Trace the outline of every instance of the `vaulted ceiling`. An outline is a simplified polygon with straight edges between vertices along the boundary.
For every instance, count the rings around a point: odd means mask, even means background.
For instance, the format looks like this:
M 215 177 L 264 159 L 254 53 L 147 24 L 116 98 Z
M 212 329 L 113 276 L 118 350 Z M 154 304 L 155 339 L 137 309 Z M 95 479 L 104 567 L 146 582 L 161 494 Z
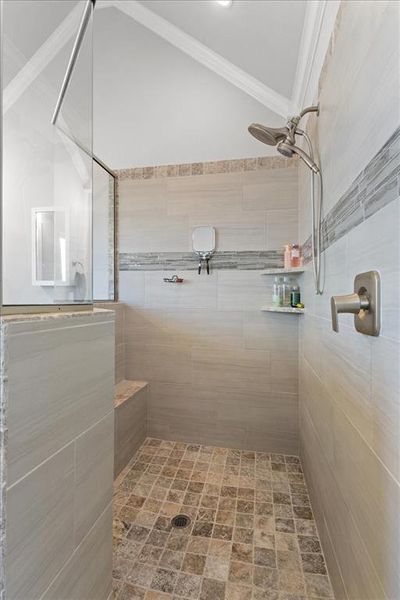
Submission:
M 228 9 L 211 0 L 97 0 L 94 21 L 94 152 L 113 168 L 180 162 L 192 162 L 262 155 L 276 151 L 248 136 L 247 124 L 258 120 L 276 126 L 283 124 L 286 117 L 311 100 L 315 90 L 315 76 L 325 52 L 338 0 L 235 0 Z M 6 75 L 5 108 L 9 107 L 31 82 L 43 72 L 52 73 L 52 83 L 57 87 L 64 74 L 59 66 L 64 62 L 72 44 L 84 2 L 75 0 L 36 0 L 28 6 L 31 14 L 28 20 L 22 0 L 8 0 L 9 16 L 17 26 L 28 26 L 20 53 L 27 58 L 24 68 Z M 40 19 L 41 26 L 29 27 Z
M 141 0 L 142 5 L 165 19 L 256 79 L 276 92 L 288 98 L 291 97 L 303 27 L 306 5 L 306 0 L 271 0 L 267 2 L 243 0 L 234 2 L 230 8 L 224 8 L 217 3 L 208 0 L 200 1 L 153 0 L 145 1 Z
M 316 46 L 326 2 L 298 0 L 234 0 L 230 8 L 225 8 L 212 0 L 98 0 L 95 19 L 95 150 L 113 166 L 125 167 L 136 165 L 205 161 L 276 153 L 273 148 L 262 145 L 248 135 L 248 123 L 259 121 L 275 126 L 282 125 L 289 114 L 295 113 L 303 102 L 310 73 L 310 65 Z M 113 137 L 113 127 L 118 136 L 118 145 L 109 142 Z

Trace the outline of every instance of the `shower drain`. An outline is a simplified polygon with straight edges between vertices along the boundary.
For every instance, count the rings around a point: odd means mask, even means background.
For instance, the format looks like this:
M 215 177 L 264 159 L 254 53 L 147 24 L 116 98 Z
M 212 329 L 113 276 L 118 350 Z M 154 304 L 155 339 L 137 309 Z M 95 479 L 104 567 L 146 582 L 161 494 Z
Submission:
M 189 517 L 188 516 L 183 514 L 176 515 L 178 516 L 173 517 L 171 521 L 171 525 L 176 528 L 183 528 L 187 527 L 190 523 L 191 522 Z

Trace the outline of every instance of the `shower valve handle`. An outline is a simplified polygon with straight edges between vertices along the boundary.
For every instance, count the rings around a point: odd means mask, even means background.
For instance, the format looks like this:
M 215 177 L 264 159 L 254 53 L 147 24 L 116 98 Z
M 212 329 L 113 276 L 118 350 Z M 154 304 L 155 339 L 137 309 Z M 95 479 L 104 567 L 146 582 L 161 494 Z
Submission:
M 332 296 L 331 299 L 331 309 L 332 327 L 335 332 L 339 332 L 338 314 L 341 313 L 359 314 L 363 310 L 368 310 L 370 306 L 369 297 L 362 293 L 353 293 L 348 295 Z

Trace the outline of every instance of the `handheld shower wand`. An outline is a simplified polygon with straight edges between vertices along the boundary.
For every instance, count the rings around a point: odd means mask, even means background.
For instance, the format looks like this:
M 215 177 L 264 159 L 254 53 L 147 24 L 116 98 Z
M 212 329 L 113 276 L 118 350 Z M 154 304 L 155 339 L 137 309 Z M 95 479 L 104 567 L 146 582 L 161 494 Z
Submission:
M 249 132 L 259 141 L 269 145 L 276 146 L 277 150 L 285 157 L 290 158 L 295 154 L 307 165 L 311 172 L 311 192 L 312 214 L 312 253 L 314 278 L 316 294 L 322 294 L 323 290 L 321 287 L 321 229 L 322 207 L 322 178 L 319 166 L 315 163 L 312 145 L 309 137 L 305 132 L 298 128 L 300 121 L 305 114 L 312 112 L 319 112 L 319 106 L 311 106 L 304 109 L 300 114 L 289 119 L 285 127 L 277 128 L 272 128 L 256 123 L 251 124 L 248 128 Z M 301 135 L 306 140 L 308 147 L 308 154 L 296 145 L 295 135 Z M 320 187 L 318 202 L 315 201 L 315 190 L 314 179 L 316 175 L 319 181 Z
M 284 140 L 277 144 L 277 149 L 280 153 L 286 157 L 291 158 L 296 153 L 315 174 L 319 173 L 319 168 L 311 158 L 305 152 L 295 145 L 287 142 Z

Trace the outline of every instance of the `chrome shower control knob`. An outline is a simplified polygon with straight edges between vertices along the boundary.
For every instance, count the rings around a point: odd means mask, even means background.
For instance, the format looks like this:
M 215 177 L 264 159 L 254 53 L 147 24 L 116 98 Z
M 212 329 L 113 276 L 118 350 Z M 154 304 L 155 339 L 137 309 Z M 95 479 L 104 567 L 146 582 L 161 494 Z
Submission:
M 354 293 L 346 295 L 334 296 L 331 297 L 331 311 L 332 327 L 335 332 L 339 332 L 338 313 L 347 313 L 354 314 L 354 324 L 357 331 L 366 335 L 374 336 L 378 336 L 380 332 L 380 274 L 376 271 L 370 271 L 356 276 L 354 280 Z

